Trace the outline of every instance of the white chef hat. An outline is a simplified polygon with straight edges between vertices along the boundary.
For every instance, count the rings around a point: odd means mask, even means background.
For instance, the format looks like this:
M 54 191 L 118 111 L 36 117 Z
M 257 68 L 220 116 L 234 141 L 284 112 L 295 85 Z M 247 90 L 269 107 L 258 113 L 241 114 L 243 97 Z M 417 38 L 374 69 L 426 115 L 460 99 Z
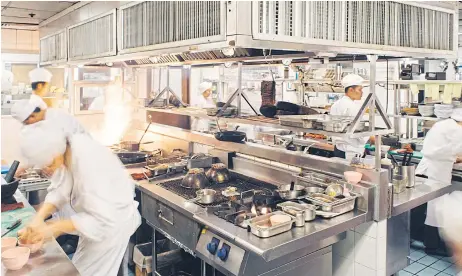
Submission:
M 50 121 L 45 120 L 33 124 L 24 126 L 21 130 L 20 135 L 20 147 L 22 155 L 26 158 L 28 164 L 37 167 L 42 168 L 50 165 L 55 157 L 64 154 L 66 147 L 66 136 L 62 130 L 52 125 Z
M 1 87 L 2 91 L 6 91 L 11 89 L 14 79 L 14 74 L 10 71 L 4 70 L 3 68 L 2 72 Z
M 37 106 L 32 103 L 28 100 L 20 100 L 15 103 L 14 104 L 11 109 L 11 116 L 21 122 L 23 122 L 33 113 Z
M 200 82 L 199 89 L 199 94 L 201 94 L 207 90 L 212 88 L 212 83 L 210 82 L 205 81 L 201 83 Z
M 356 74 L 349 74 L 343 78 L 341 82 L 343 86 L 343 87 L 347 88 L 351 86 L 362 85 L 363 85 L 364 81 L 364 79 L 360 76 Z
M 37 82 L 50 82 L 52 77 L 52 73 L 47 70 L 43 68 L 36 68 L 32 70 L 29 73 L 30 82 L 32 83 Z
M 452 113 L 451 118 L 459 122 L 462 122 L 462 108 L 455 108 L 457 109 L 453 109 Z
M 47 104 L 45 103 L 41 97 L 35 94 L 32 94 L 29 100 L 30 103 L 35 106 L 40 108 L 40 109 L 44 110 L 48 108 Z

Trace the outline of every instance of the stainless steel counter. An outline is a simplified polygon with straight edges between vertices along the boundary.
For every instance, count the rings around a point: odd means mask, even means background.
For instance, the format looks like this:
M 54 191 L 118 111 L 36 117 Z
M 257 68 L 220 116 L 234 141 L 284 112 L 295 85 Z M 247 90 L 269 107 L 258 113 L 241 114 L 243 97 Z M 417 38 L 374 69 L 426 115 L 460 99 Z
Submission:
M 31 255 L 27 264 L 20 270 L 14 271 L 8 270 L 2 266 L 2 270 L 1 275 L 8 276 L 23 276 L 27 275 L 32 276 L 54 276 L 52 275 L 60 276 L 65 275 L 67 276 L 80 275 L 80 274 L 56 241 L 56 239 L 45 243 L 41 251 Z M 25 208 L 29 207 L 32 208 L 20 191 L 16 191 L 15 197 L 18 202 L 24 202 Z M 15 216 L 19 216 L 19 212 L 9 211 L 1 214 L 3 222 L 6 219 L 14 219 Z M 30 216 L 34 214 L 34 212 L 30 212 L 25 216 L 20 216 L 24 221 L 30 219 Z M 17 230 L 25 226 L 24 222 Z
M 393 194 L 393 204 L 392 215 L 395 216 L 408 211 L 429 201 L 456 190 L 462 190 L 462 182 L 445 183 L 435 180 L 421 178 L 417 177 L 416 180 L 416 184 L 414 188 L 407 189 L 403 192 L 398 194 Z

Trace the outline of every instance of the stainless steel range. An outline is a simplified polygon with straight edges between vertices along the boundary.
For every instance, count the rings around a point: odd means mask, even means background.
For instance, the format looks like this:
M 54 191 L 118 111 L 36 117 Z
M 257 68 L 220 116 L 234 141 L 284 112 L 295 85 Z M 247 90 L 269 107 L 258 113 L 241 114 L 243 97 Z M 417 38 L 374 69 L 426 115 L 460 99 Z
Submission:
M 344 238 L 344 231 L 366 221 L 366 211 L 356 210 L 328 219 L 317 218 L 298 227 L 291 225 L 286 231 L 274 236 L 263 238 L 254 235 L 246 222 L 258 215 L 276 211 L 276 205 L 282 202 L 280 198 L 273 196 L 273 191 L 277 188 L 276 184 L 262 181 L 233 172 L 232 182 L 209 187 L 217 191 L 220 195 L 214 204 L 208 205 L 190 202 L 195 196 L 195 191 L 181 187 L 181 178 L 153 182 L 158 185 L 141 185 L 142 195 L 142 214 L 151 226 L 191 254 L 198 257 L 215 269 L 226 275 L 331 275 L 332 264 L 331 245 Z M 230 186 L 237 188 L 233 196 L 227 197 L 221 194 Z

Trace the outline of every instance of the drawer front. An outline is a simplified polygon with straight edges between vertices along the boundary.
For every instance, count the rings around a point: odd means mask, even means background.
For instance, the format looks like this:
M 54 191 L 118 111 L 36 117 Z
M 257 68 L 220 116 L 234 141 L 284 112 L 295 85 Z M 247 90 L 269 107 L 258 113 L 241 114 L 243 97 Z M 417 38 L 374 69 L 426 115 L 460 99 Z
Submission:
M 142 216 L 151 224 L 168 235 L 167 237 L 181 247 L 185 247 L 191 251 L 194 251 L 197 243 L 200 232 L 200 225 L 190 218 L 187 217 L 175 210 L 153 198 L 143 193 L 141 198 L 142 200 Z

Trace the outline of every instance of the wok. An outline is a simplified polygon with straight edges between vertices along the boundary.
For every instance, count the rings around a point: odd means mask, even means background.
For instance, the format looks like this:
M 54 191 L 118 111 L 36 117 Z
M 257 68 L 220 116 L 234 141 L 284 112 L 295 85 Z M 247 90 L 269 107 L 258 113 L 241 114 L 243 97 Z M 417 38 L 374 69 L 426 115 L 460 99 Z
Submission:
M 146 160 L 148 156 L 147 154 L 135 152 L 124 152 L 120 153 L 116 153 L 119 158 L 123 164 L 130 164 L 146 162 Z

